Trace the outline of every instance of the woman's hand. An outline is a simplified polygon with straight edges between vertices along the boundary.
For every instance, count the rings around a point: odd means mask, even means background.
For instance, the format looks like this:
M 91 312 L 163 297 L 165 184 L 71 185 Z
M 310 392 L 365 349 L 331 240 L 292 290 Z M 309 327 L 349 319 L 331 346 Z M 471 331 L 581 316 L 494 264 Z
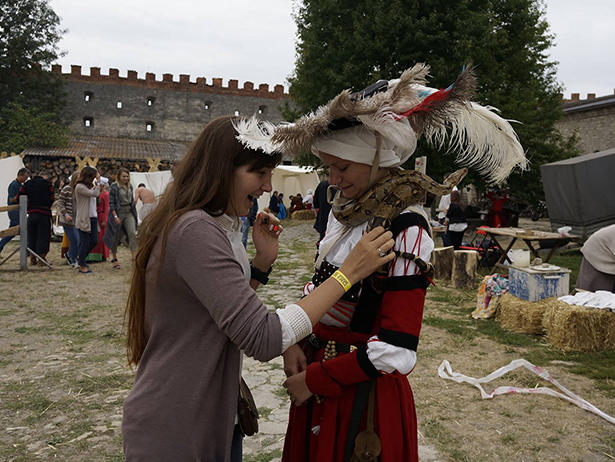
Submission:
M 303 371 L 288 378 L 287 378 L 283 385 L 286 389 L 291 401 L 297 406 L 301 405 L 310 398 L 313 394 L 309 389 L 306 382 L 306 371 Z
M 298 344 L 294 344 L 287 349 L 283 354 L 284 364 L 284 371 L 287 377 L 290 377 L 303 371 L 307 370 L 307 359 L 302 349 Z
M 378 227 L 364 235 L 351 252 L 341 266 L 340 270 L 349 280 L 353 284 L 368 276 L 381 267 L 395 258 L 395 253 L 389 252 L 393 247 L 395 243 L 389 230 L 385 232 L 383 227 Z
M 254 223 L 252 236 L 254 245 L 256 250 L 256 255 L 253 261 L 254 266 L 264 272 L 268 271 L 270 267 L 276 259 L 278 254 L 279 236 L 283 229 L 278 219 L 270 213 L 263 212 L 259 213 Z
M 114 219 L 115 222 L 118 226 L 121 222 L 121 221 L 118 216 L 115 216 Z

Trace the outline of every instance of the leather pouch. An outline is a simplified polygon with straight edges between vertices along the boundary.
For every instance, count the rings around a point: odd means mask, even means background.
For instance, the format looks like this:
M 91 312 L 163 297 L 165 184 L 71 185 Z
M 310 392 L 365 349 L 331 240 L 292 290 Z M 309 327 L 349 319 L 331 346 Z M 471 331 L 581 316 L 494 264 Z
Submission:
M 241 378 L 239 386 L 238 409 L 238 421 L 241 431 L 244 436 L 251 436 L 257 433 L 259 428 L 258 423 L 259 414 L 252 394 L 248 386 L 243 378 Z

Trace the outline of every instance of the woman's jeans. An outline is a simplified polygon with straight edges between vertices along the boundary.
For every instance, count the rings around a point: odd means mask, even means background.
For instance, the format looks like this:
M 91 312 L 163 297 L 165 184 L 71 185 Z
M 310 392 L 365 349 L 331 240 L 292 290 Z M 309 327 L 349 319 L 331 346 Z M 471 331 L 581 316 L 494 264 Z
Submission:
M 239 424 L 235 424 L 231 450 L 231 462 L 242 462 L 242 443 L 243 437 L 239 428 Z
M 86 232 L 79 230 L 80 243 L 78 256 L 79 262 L 80 267 L 86 267 L 86 258 L 89 253 L 95 248 L 98 243 L 98 222 L 97 218 L 90 218 L 90 222 L 91 232 Z
M 80 242 L 79 231 L 76 227 L 72 227 L 64 226 L 64 231 L 69 241 L 69 250 L 67 254 L 69 258 L 72 263 L 76 262 L 78 257 L 79 247 Z

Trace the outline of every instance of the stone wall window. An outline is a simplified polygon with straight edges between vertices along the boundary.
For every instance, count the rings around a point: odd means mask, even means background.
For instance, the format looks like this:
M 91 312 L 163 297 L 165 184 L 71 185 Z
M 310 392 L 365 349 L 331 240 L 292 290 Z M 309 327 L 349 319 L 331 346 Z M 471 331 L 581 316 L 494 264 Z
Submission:
M 89 102 L 91 101 L 93 97 L 93 93 L 89 91 L 85 91 L 87 92 L 84 92 L 84 100 L 85 102 Z
M 146 131 L 149 132 L 153 132 L 154 130 L 154 122 L 146 122 Z
M 235 116 L 239 116 L 240 115 L 240 111 L 239 110 L 235 110 L 234 113 Z
M 212 106 L 212 102 L 210 101 L 206 101 L 204 105 L 205 110 L 210 110 Z
M 117 103 L 117 108 L 120 109 L 122 108 L 122 103 L 123 102 L 119 101 Z
M 155 97 L 148 97 L 147 100 L 147 104 L 148 108 L 149 106 L 153 106 L 155 102 Z
M 259 107 L 258 114 L 266 114 L 267 110 L 267 106 L 266 105 L 262 105 L 260 106 Z
M 83 117 L 84 127 L 89 128 L 93 127 L 94 121 L 93 117 Z

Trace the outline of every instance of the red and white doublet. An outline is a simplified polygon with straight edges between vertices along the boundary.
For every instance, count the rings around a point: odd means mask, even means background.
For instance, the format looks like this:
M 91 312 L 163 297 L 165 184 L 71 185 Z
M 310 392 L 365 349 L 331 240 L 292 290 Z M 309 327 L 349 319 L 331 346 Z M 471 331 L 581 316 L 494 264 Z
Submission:
M 428 279 L 420 273 L 414 262 L 398 256 L 390 265 L 388 275 L 383 281 L 381 294 L 374 291 L 365 280 L 352 287 L 329 311 L 314 328 L 313 334 L 326 341 L 333 340 L 339 344 L 354 345 L 358 349 L 347 353 L 341 352 L 333 359 L 323 361 L 324 349 L 312 349 L 304 341 L 304 349 L 310 363 L 307 370 L 306 381 L 311 393 L 324 398 L 320 404 L 313 397 L 305 404 L 298 407 L 292 404 L 282 460 L 286 462 L 345 462 L 347 439 L 357 384 L 376 378 L 376 393 L 374 419 L 375 430 L 382 442 L 381 462 L 418 461 L 417 423 L 413 397 L 407 376 L 414 368 Z M 429 262 L 434 246 L 426 215 L 419 206 L 411 206 L 394 220 L 390 229 L 394 232 L 395 250 L 414 254 Z M 306 295 L 340 267 L 367 227 L 367 222 L 345 232 L 329 250 L 320 268 L 303 290 Z M 345 227 L 330 214 L 327 233 L 320 245 L 321 250 L 327 245 L 327 237 L 334 239 Z M 365 430 L 367 414 L 365 405 L 358 432 Z

